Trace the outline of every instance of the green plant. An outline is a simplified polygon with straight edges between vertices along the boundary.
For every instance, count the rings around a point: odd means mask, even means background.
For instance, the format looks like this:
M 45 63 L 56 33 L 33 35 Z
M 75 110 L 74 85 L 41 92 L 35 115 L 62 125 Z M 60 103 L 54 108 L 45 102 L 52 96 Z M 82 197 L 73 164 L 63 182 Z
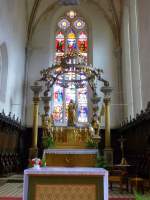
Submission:
M 92 140 L 93 139 L 88 139 L 86 143 L 86 147 L 91 148 L 89 147 L 93 148 L 97 148 L 97 143 Z
M 48 137 L 43 137 L 43 147 L 46 148 L 53 148 L 55 144 L 52 137 L 50 136 L 46 136 Z
M 105 159 L 104 156 L 97 156 L 96 161 L 96 167 L 104 168 L 108 170 L 109 168 L 108 164 Z
M 135 191 L 134 190 L 135 198 L 137 200 L 150 200 L 150 196 L 146 196 L 139 193 Z
M 42 161 L 41 167 L 46 167 L 46 160 L 43 156 Z

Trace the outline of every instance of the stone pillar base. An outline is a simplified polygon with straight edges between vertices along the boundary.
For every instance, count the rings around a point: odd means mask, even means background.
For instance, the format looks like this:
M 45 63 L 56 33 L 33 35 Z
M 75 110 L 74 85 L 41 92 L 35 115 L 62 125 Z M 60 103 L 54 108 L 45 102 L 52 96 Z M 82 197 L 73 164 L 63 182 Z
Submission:
M 38 157 L 38 148 L 31 147 L 33 148 L 29 148 L 29 159 L 32 159 Z
M 113 149 L 111 148 L 105 148 L 104 151 L 104 157 L 106 161 L 108 164 L 109 165 L 113 165 Z

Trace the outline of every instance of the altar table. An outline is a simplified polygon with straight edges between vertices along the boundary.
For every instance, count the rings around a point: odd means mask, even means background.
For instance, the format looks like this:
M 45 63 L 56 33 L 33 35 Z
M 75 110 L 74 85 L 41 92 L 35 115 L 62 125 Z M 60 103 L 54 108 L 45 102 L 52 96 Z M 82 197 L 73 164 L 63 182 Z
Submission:
M 45 149 L 43 154 L 43 158 L 44 156 L 46 160 L 46 164 L 47 166 L 56 167 L 60 166 L 63 167 L 95 167 L 96 165 L 96 157 L 97 159 L 98 150 L 96 149 Z
M 42 167 L 44 168 L 36 169 L 32 168 L 24 170 L 24 177 L 23 196 L 23 200 L 82 200 L 108 200 L 108 174 L 107 170 L 100 168 L 92 168 L 76 167 L 72 168 L 66 167 Z

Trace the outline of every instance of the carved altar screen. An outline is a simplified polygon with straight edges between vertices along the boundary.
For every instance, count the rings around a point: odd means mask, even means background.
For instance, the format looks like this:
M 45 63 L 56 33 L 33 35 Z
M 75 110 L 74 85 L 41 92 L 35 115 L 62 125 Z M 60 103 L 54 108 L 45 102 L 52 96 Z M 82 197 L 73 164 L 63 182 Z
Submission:
M 87 25 L 83 19 L 74 11 L 70 10 L 72 11 L 67 12 L 64 17 L 60 19 L 57 25 L 56 37 L 55 42 L 56 53 L 55 54 L 55 62 L 58 63 L 60 62 L 61 58 L 64 54 L 65 53 L 70 52 L 74 50 L 81 54 L 83 56 L 85 64 L 87 64 L 88 60 L 88 42 Z M 56 82 L 54 86 L 53 99 L 53 109 L 52 111 L 55 124 L 65 124 L 67 121 L 68 115 L 67 117 L 68 104 L 72 98 L 77 105 L 77 122 L 82 123 L 87 123 L 88 121 L 88 112 L 87 89 L 87 85 L 83 88 L 76 88 L 74 84 L 70 82 L 69 84 L 68 82 L 68 87 L 62 87 Z M 70 72 L 60 78 L 69 80 L 77 78 L 75 77 L 77 76 L 81 76 L 78 78 L 83 79 L 84 77 L 83 75 L 79 75 Z

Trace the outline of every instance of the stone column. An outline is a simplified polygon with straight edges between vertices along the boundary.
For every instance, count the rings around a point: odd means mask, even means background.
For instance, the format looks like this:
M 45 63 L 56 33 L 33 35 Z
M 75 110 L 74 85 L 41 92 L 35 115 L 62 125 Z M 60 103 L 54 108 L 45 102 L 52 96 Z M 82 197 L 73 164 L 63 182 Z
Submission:
M 104 98 L 105 114 L 105 141 L 104 156 L 108 164 L 113 164 L 113 151 L 111 147 L 111 143 L 110 128 L 110 99 L 111 101 L 110 95 L 112 91 L 112 88 L 109 86 L 103 86 L 101 89 L 101 90 L 104 94 Z
M 35 82 L 34 85 L 33 85 L 30 87 L 34 94 L 33 99 L 33 122 L 32 137 L 32 146 L 29 150 L 29 158 L 31 159 L 38 156 L 37 140 L 38 138 L 38 113 L 39 107 L 40 97 L 39 95 L 42 90 L 42 86 L 37 82 Z

